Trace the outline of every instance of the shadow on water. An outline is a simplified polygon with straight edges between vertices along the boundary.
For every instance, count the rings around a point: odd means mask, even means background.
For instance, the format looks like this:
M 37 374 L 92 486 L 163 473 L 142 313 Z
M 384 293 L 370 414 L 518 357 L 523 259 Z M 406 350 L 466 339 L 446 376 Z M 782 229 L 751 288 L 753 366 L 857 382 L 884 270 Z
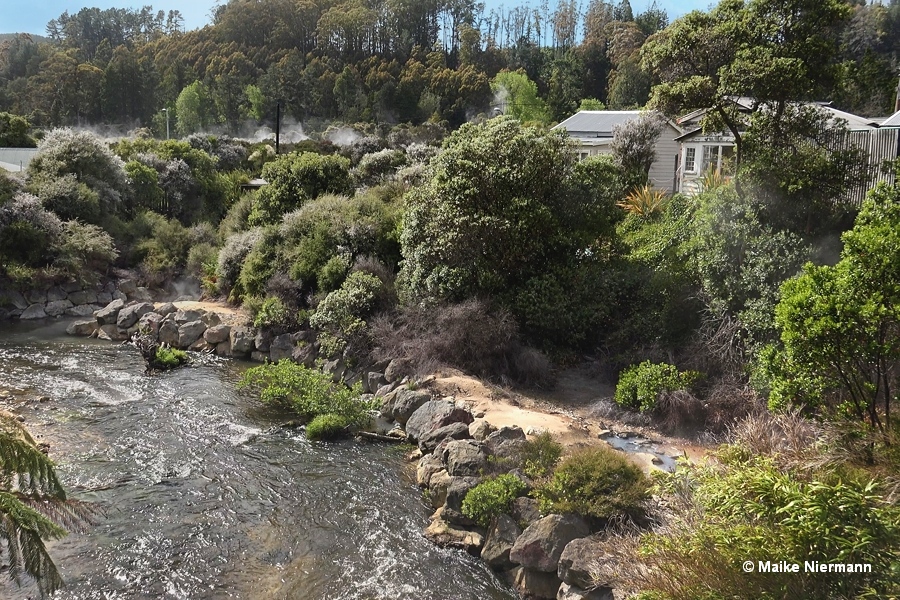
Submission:
M 19 409 L 31 431 L 51 443 L 51 454 L 72 497 L 102 503 L 109 513 L 89 534 L 71 536 L 48 546 L 68 585 L 54 597 L 61 599 L 242 598 L 331 599 L 502 600 L 516 597 L 483 563 L 463 553 L 438 549 L 421 536 L 428 517 L 418 489 L 402 473 L 405 464 L 397 448 L 345 442 L 331 444 L 309 443 L 300 432 L 276 427 L 281 417 L 234 391 L 244 365 L 207 356 L 197 357 L 193 366 L 153 377 L 144 377 L 141 357 L 130 347 L 64 336 L 65 323 L 8 326 L 0 331 L 0 386 L 52 397 L 49 403 L 30 402 Z M 27 597 L 30 592 L 0 581 L 0 597 Z

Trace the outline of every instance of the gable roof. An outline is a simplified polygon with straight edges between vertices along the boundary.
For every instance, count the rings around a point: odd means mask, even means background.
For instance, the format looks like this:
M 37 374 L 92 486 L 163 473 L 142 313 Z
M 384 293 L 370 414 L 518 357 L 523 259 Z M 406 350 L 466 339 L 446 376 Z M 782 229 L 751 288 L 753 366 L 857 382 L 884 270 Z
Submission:
M 552 130 L 565 129 L 571 137 L 582 138 L 612 138 L 615 127 L 638 118 L 644 111 L 637 110 L 605 111 L 580 111 L 553 127 Z M 674 129 L 680 133 L 681 129 L 671 122 L 667 121 Z
M 898 111 L 880 123 L 880 127 L 900 127 L 900 111 Z

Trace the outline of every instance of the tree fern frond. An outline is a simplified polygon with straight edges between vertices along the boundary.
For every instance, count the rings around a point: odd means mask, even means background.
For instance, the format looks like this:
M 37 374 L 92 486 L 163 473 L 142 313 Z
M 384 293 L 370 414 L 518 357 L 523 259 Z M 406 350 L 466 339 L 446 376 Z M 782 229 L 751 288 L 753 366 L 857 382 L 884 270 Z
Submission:
M 42 515 L 70 532 L 81 533 L 85 532 L 89 526 L 96 524 L 98 517 L 104 516 L 105 512 L 102 507 L 96 504 L 69 499 L 65 500 L 38 498 L 19 496 L 18 498 L 26 505 Z
M 53 462 L 38 449 L 31 437 L 18 422 L 9 420 L 6 416 L 0 416 L 0 479 L 10 491 L 20 491 L 29 495 L 47 496 L 62 500 L 66 499 L 65 491 L 56 475 Z

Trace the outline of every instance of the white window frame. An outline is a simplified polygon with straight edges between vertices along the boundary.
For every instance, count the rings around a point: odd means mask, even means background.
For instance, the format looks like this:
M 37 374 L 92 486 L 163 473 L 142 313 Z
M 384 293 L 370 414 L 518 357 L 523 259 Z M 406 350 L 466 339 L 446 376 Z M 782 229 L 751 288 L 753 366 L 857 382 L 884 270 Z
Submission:
M 696 173 L 697 164 L 696 157 L 696 147 L 690 146 L 685 146 L 684 165 L 684 171 L 687 173 Z
M 702 146 L 701 161 L 702 173 L 704 173 L 709 170 L 709 167 L 714 167 L 714 172 L 718 174 L 721 170 L 722 152 L 722 144 L 705 144 Z M 712 152 L 715 148 L 715 160 L 714 162 L 707 159 L 707 154 Z

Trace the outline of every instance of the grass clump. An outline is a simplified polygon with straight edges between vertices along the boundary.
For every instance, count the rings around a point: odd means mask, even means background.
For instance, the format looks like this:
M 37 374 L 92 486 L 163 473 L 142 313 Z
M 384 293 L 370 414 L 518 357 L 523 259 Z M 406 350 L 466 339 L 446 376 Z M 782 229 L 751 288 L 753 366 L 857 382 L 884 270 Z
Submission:
M 543 432 L 534 438 L 525 442 L 522 453 L 523 471 L 530 477 L 534 479 L 541 479 L 551 474 L 559 462 L 563 452 L 563 446 L 553 438 L 549 432 Z
M 488 528 L 494 518 L 508 511 L 513 500 L 527 491 L 527 486 L 521 479 L 511 474 L 505 474 L 485 480 L 468 491 L 462 503 L 462 513 L 480 526 Z
M 311 440 L 330 440 L 339 437 L 345 433 L 348 426 L 350 424 L 347 418 L 341 415 L 329 413 L 318 415 L 311 420 L 307 426 L 306 431 L 307 438 Z
M 172 369 L 187 363 L 189 359 L 187 353 L 181 350 L 167 347 L 159 347 L 156 352 L 155 359 L 155 367 L 162 369 Z
M 634 365 L 623 371 L 616 386 L 615 399 L 616 403 L 623 407 L 645 413 L 652 412 L 656 407 L 658 401 L 663 394 L 689 389 L 700 377 L 699 373 L 692 371 L 679 372 L 675 366 L 665 363 L 654 363 L 650 361 L 645 361 L 637 365 Z
M 546 483 L 535 490 L 535 495 L 539 502 L 542 513 L 576 513 L 583 516 L 603 521 L 623 517 L 636 519 L 644 515 L 643 503 L 648 497 L 649 482 L 640 469 L 619 453 L 606 447 L 595 447 L 570 455 L 560 464 Z

